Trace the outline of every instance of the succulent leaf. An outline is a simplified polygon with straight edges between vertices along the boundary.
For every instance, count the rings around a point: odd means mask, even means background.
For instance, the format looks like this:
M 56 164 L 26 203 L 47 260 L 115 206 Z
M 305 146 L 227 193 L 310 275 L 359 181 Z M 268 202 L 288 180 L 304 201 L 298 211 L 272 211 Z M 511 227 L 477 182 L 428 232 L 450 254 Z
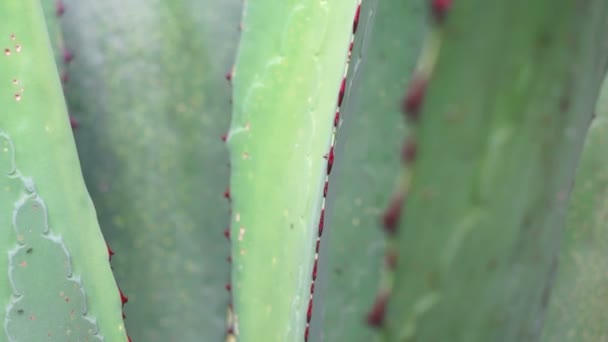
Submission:
M 316 247 L 322 228 L 324 183 L 333 166 L 334 151 L 332 147 L 336 110 L 341 105 L 346 89 L 345 73 L 356 16 L 358 0 L 280 2 L 266 0 L 245 2 L 242 36 L 232 80 L 234 87 L 234 104 L 231 128 L 227 140 L 230 151 L 232 212 L 231 229 L 233 269 L 232 277 L 235 317 L 235 332 L 239 341 L 292 341 L 306 339 L 313 306 L 311 286 L 316 279 L 318 265 Z
M 608 5 L 603 1 L 572 2 L 568 1 L 500 1 L 456 0 L 444 20 L 435 22 L 440 48 L 421 106 L 416 131 L 418 149 L 411 184 L 398 233 L 398 254 L 393 291 L 388 302 L 388 310 L 383 332 L 387 340 L 464 341 L 532 341 L 539 338 L 541 324 L 556 268 L 562 233 L 563 215 L 582 145 L 603 76 L 608 43 L 605 39 Z
M 328 277 L 320 288 L 325 290 L 322 308 L 312 316 L 319 317 L 324 341 L 372 341 L 375 333 L 364 321 L 377 293 L 379 280 L 385 277 L 382 271 L 386 263 L 385 236 L 379 225 L 383 212 L 393 193 L 400 163 L 399 158 L 402 141 L 407 132 L 399 106 L 401 97 L 415 66 L 426 28 L 426 8 L 423 1 L 409 1 L 394 3 L 379 1 L 377 5 L 370 1 L 364 1 L 362 5 L 360 25 L 368 26 L 369 36 L 357 33 L 353 56 L 362 56 L 360 62 L 351 61 L 351 69 L 360 63 L 359 88 L 346 99 L 345 119 L 337 138 L 336 169 L 330 177 L 329 202 L 333 197 L 333 207 L 326 214 L 327 236 L 321 252 L 321 261 L 320 278 Z M 371 16 L 375 17 L 372 25 L 366 21 Z
M 74 339 L 84 341 L 106 340 L 113 341 L 126 341 L 117 288 L 108 263 L 105 245 L 90 198 L 83 180 L 58 76 L 40 3 L 32 0 L 0 2 L 0 12 L 5 17 L 0 23 L 0 45 L 3 51 L 0 60 L 0 147 L 0 183 L 3 191 L 0 197 L 0 243 L 8 257 L 0 263 L 0 297 L 5 309 L 0 310 L 4 338 L 10 341 L 64 341 Z
M 558 341 L 585 342 L 600 341 L 608 336 L 608 312 L 605 306 L 608 299 L 608 292 L 606 286 L 608 279 L 606 251 L 608 250 L 608 223 L 606 219 L 606 211 L 608 207 L 608 164 L 606 158 L 606 149 L 608 145 L 608 82 L 604 81 L 602 92 L 596 108 L 597 117 L 594 118 L 589 130 L 568 208 L 563 246 L 560 256 L 558 272 L 550 299 L 542 341 Z
M 229 245 L 222 235 L 228 221 L 227 203 L 222 195 L 228 183 L 227 150 L 219 137 L 227 130 L 230 116 L 230 88 L 224 77 L 232 62 L 237 42 L 241 3 L 237 0 L 198 1 L 192 0 L 166 1 L 110 1 L 64 0 L 64 13 L 59 19 L 70 63 L 64 67 L 69 77 L 65 90 L 70 111 L 79 124 L 74 132 L 85 178 L 98 212 L 99 220 L 113 252 L 112 265 L 119 284 L 129 301 L 124 308 L 129 335 L 136 341 L 214 341 L 223 338 L 228 295 L 225 288 L 229 273 Z M 64 51 L 59 50 L 56 55 L 66 61 Z M 50 11 L 46 16 L 56 18 L 56 12 Z

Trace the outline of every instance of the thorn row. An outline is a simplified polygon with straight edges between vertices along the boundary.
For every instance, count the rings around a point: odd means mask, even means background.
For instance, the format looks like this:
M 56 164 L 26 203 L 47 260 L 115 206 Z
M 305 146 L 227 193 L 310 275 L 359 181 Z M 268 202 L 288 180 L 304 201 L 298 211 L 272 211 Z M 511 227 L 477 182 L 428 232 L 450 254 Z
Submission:
M 431 70 L 424 69 L 416 71 L 402 100 L 401 109 L 409 123 L 418 123 L 420 118 L 420 111 L 423 104 Z M 389 237 L 396 235 L 406 198 L 410 180 L 405 180 L 404 185 L 394 193 L 388 206 L 382 216 L 382 224 L 386 233 Z M 384 323 L 387 302 L 391 292 L 392 284 L 388 284 L 387 288 L 382 289 L 377 295 L 374 303 L 366 318 L 367 323 L 374 328 L 381 328 Z M 444 24 L 448 12 L 452 4 L 452 0 L 429 0 L 430 10 L 434 24 L 439 26 Z M 410 137 L 404 141 L 401 151 L 401 161 L 406 168 L 414 163 L 418 154 L 418 146 L 415 137 Z M 389 246 L 385 256 L 385 265 L 389 271 L 394 270 L 398 261 L 398 251 Z M 433 56 L 431 60 L 421 60 L 426 67 L 434 68 L 435 56 L 432 50 L 434 46 L 426 46 L 427 51 L 423 51 L 422 58 Z
M 232 287 L 230 275 L 228 281 L 225 286 L 225 290 L 229 293 L 229 298 L 227 308 L 226 333 L 226 341 L 236 341 L 234 334 L 233 307 Z M 232 200 L 231 196 L 230 187 L 229 185 L 224 192 L 223 196 L 227 201 L 230 207 L 229 210 L 229 216 L 231 217 L 232 208 L 231 207 Z M 224 75 L 230 86 L 231 85 L 233 77 L 235 71 L 234 66 Z M 223 233 L 225 237 L 230 244 L 231 241 L 231 229 L 230 225 L 227 226 Z M 228 133 L 226 133 L 221 136 L 221 141 L 225 143 L 228 138 Z M 229 254 L 226 260 L 228 264 L 232 264 L 232 256 Z M 229 103 L 232 104 L 232 97 L 229 98 Z
M 314 262 L 311 277 L 311 282 L 309 300 L 304 338 L 304 342 L 308 341 L 310 329 L 310 322 L 312 317 L 313 307 L 313 301 L 315 286 L 318 270 L 318 264 L 321 239 L 324 228 L 326 202 L 329 186 L 329 179 L 333 166 L 335 156 L 334 151 L 335 144 L 340 122 L 340 115 L 347 87 L 346 81 L 351 57 L 354 44 L 354 38 L 357 31 L 361 9 L 361 1 L 358 2 L 353 21 L 352 32 L 350 39 L 346 64 L 342 80 L 339 87 L 336 105 L 336 109 L 333 124 L 331 141 L 329 151 L 325 157 L 327 161 L 327 166 L 325 180 L 323 188 L 323 196 L 321 204 L 321 210 L 318 227 L 318 233 L 315 248 Z

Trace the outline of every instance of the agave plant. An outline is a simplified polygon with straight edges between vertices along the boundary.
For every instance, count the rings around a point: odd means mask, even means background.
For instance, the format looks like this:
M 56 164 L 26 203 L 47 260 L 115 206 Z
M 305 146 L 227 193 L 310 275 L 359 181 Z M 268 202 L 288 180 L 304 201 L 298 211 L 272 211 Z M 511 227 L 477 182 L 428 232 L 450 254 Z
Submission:
M 0 230 L 7 257 L 0 265 L 0 293 L 4 304 L 2 341 L 469 341 L 599 341 L 608 337 L 604 304 L 606 222 L 605 99 L 598 100 L 608 58 L 608 4 L 600 0 L 492 0 L 290 0 L 120 1 L 66 0 L 7 0 L 0 2 L 0 167 Z

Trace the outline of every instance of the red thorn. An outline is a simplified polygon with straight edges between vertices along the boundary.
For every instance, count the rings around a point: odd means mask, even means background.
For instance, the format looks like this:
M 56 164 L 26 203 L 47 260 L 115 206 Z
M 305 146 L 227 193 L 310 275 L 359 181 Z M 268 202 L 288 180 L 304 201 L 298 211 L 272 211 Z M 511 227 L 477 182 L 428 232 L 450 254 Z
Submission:
M 385 211 L 383 215 L 383 223 L 385 230 L 388 234 L 393 234 L 396 232 L 399 221 L 401 214 L 402 207 L 404 202 L 404 194 L 400 194 L 393 197 L 388 207 Z
M 324 209 L 322 209 L 319 221 L 318 230 L 318 237 L 321 237 L 323 232 L 324 226 Z
M 388 299 L 388 294 L 384 293 L 378 295 L 371 309 L 367 315 L 367 322 L 371 327 L 378 328 L 382 327 L 384 321 L 386 306 Z
M 403 144 L 402 151 L 402 161 L 406 163 L 411 163 L 415 161 L 417 154 L 417 144 L 415 140 L 411 139 L 407 141 Z
M 229 240 L 230 240 L 230 227 L 227 227 L 224 232 L 224 236 Z
M 308 340 L 309 334 L 309 326 L 307 326 L 305 330 L 304 338 L 305 342 L 309 341 Z
M 71 129 L 75 129 L 79 127 L 79 121 L 75 118 L 72 116 L 69 117 L 71 127 L 73 128 Z
M 312 314 L 313 302 L 312 298 L 311 300 L 310 298 L 307 312 L 307 323 L 310 322 Z
M 333 165 L 334 157 L 334 148 L 333 145 L 330 149 L 327 160 L 328 160 L 327 169 L 327 174 L 329 175 L 331 171 Z
M 230 193 L 230 189 L 231 188 L 227 187 L 223 195 L 227 200 L 230 200 L 231 198 Z
M 122 305 L 123 307 L 128 301 L 128 297 L 125 295 L 124 294 L 120 288 L 119 287 L 119 291 Z
M 353 34 L 355 34 L 357 29 L 360 16 L 361 4 L 359 4 L 356 10 L 356 11 L 353 23 L 353 31 L 352 29 Z
M 335 114 L 334 121 L 334 126 L 337 127 L 338 127 L 338 125 L 340 117 L 340 113 L 339 109 L 338 109 Z
M 328 181 L 326 181 L 324 186 L 323 193 L 323 197 L 326 197 L 327 196 L 328 188 Z
M 312 281 L 311 286 L 310 293 L 312 294 L 314 293 L 315 283 L 313 282 Z
M 424 98 L 427 82 L 427 80 L 419 77 L 413 79 L 409 86 L 408 90 L 405 96 L 402 104 L 402 108 L 403 112 L 407 114 L 409 119 L 412 121 L 417 121 L 420 107 Z
M 62 0 L 56 0 L 55 4 L 56 10 L 56 14 L 58 17 L 62 16 L 65 12 L 65 8 L 64 4 Z
M 225 74 L 225 77 L 228 82 L 231 82 L 233 75 L 233 70 L 231 69 L 230 71 Z
M 231 285 L 232 284 L 228 283 L 225 285 L 225 289 L 229 292 L 231 291 Z
M 317 276 L 318 263 L 318 259 L 315 259 L 315 260 L 313 268 L 312 276 L 312 280 L 315 281 Z
M 437 22 L 443 22 L 446 16 L 447 12 L 450 8 L 452 4 L 452 0 L 430 0 L 431 2 L 431 10 L 434 17 Z
M 114 254 L 114 253 L 111 249 L 109 245 L 109 244 L 106 243 L 109 259 L 111 262 L 112 257 Z
M 320 248 L 320 239 L 317 239 L 316 248 L 315 250 L 318 255 Z
M 132 342 L 131 338 L 128 336 L 127 335 L 128 339 L 128 342 Z
M 339 108 L 342 104 L 343 98 L 344 98 L 346 82 L 346 77 L 343 77 L 343 79 L 341 83 L 339 93 L 337 105 L 338 105 Z
M 69 63 L 73 60 L 74 56 L 72 52 L 65 48 L 63 50 L 63 59 L 64 63 L 68 64 Z
M 221 137 L 221 140 L 224 142 L 228 141 L 227 140 L 227 134 L 223 134 Z

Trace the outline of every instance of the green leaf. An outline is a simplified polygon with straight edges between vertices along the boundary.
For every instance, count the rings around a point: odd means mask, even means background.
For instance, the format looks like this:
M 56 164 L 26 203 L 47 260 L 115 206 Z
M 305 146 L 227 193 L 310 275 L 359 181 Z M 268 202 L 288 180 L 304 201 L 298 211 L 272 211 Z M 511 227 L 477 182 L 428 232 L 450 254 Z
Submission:
M 534 341 L 538 338 L 560 246 L 564 209 L 606 62 L 608 43 L 605 38 L 608 4 L 604 1 L 588 1 L 583 4 L 565 0 L 501 1 L 461 0 L 455 2 L 444 23 L 436 21 L 441 50 L 430 80 L 417 133 L 419 150 L 397 240 L 399 252 L 393 291 L 389 303 L 385 326 L 386 340 L 463 341 Z
M 246 2 L 242 35 L 234 75 L 234 108 L 228 143 L 231 157 L 231 189 L 233 200 L 231 228 L 233 268 L 232 274 L 235 316 L 235 332 L 239 341 L 300 341 L 306 334 L 312 280 L 314 280 L 315 250 L 323 204 L 323 189 L 328 167 L 338 95 L 344 75 L 358 0 L 324 1 L 294 1 L 282 2 L 263 0 Z
M 6 338 L 10 341 L 64 341 L 74 339 L 82 341 L 102 340 L 127 341 L 121 315 L 120 296 L 109 266 L 107 250 L 95 216 L 95 212 L 83 180 L 42 12 L 39 2 L 31 0 L 9 0 L 0 3 L 0 46 L 3 52 L 0 58 L 0 156 L 0 186 L 3 192 L 0 196 L 0 246 L 9 257 L 0 264 L 0 297 L 5 307 L 0 312 Z
M 127 329 L 134 341 L 218 341 L 225 333 L 225 316 L 229 299 L 224 286 L 229 279 L 229 244 L 223 236 L 228 220 L 228 204 L 222 195 L 228 184 L 228 174 L 226 149 L 220 138 L 228 126 L 230 114 L 230 88 L 224 77 L 231 64 L 237 43 L 240 1 L 118 1 L 65 1 L 65 13 L 60 20 L 67 48 L 76 57 L 66 68 L 69 76 L 66 92 L 71 115 L 80 122 L 75 134 L 84 174 L 97 210 L 102 228 L 115 252 L 112 263 L 119 285 L 130 299 L 125 308 Z
M 333 208 L 326 212 L 327 234 L 323 240 L 321 255 L 328 261 L 320 266 L 321 276 L 328 276 L 323 286 L 327 289 L 323 299 L 323 310 L 315 311 L 312 317 L 322 317 L 322 337 L 328 341 L 373 341 L 373 331 L 366 323 L 366 315 L 372 306 L 385 263 L 385 235 L 379 224 L 384 210 L 391 197 L 399 171 L 401 146 L 406 133 L 404 116 L 400 111 L 400 101 L 415 65 L 426 29 L 426 7 L 422 1 L 404 1 L 397 3 L 379 1 L 376 9 L 372 1 L 364 1 L 359 26 L 365 25 L 367 18 L 375 15 L 372 25 L 367 25 L 367 29 L 356 34 L 355 49 L 361 50 L 359 89 L 347 99 L 344 123 L 337 136 L 336 168 L 330 177 L 328 200 L 334 199 Z M 359 63 L 351 62 L 353 68 Z M 362 46 L 365 39 L 368 46 Z
M 600 341 L 608 337 L 608 312 L 605 307 L 608 300 L 608 291 L 606 285 L 608 281 L 608 265 L 606 255 L 608 248 L 608 223 L 606 219 L 608 204 L 608 164 L 606 158 L 606 149 L 608 145 L 608 84 L 605 80 L 601 96 L 596 107 L 597 116 L 592 123 L 585 145 L 568 209 L 565 234 L 557 276 L 550 300 L 543 336 L 543 341 L 566 341 L 587 342 Z

